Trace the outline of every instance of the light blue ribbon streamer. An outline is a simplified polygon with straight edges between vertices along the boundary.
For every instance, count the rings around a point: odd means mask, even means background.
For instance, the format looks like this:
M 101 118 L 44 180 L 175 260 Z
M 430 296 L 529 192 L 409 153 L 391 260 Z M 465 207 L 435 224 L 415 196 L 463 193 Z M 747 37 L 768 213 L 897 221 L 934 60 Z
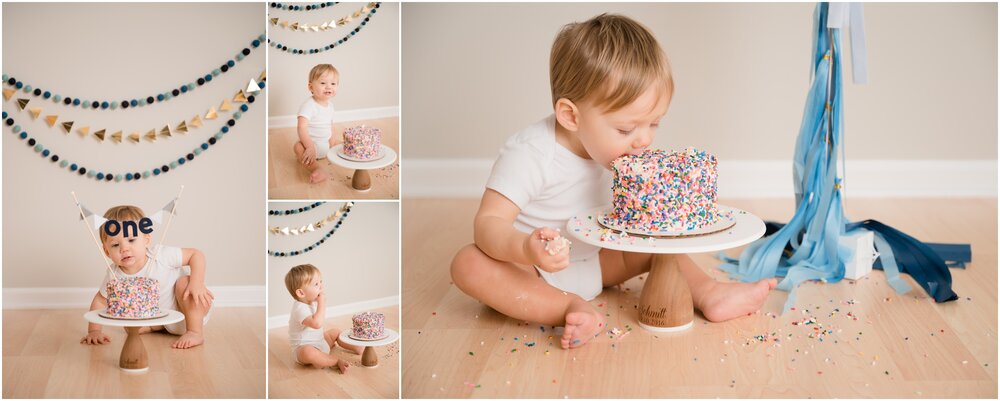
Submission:
M 845 235 L 846 218 L 843 214 L 841 184 L 837 169 L 838 156 L 843 157 L 843 114 L 841 52 L 840 32 L 850 21 L 852 28 L 852 44 L 856 40 L 864 41 L 863 22 L 861 5 L 831 4 L 820 3 L 814 15 L 814 44 L 811 64 L 813 81 L 808 94 L 793 158 L 793 178 L 796 202 L 796 211 L 791 220 L 776 232 L 749 245 L 737 260 L 720 253 L 719 258 L 725 263 L 719 267 L 736 279 L 749 282 L 774 277 L 783 277 L 776 288 L 790 292 L 783 311 L 787 311 L 795 304 L 797 287 L 804 281 L 814 280 L 837 282 L 844 278 L 844 262 L 839 253 L 839 239 Z M 859 77 L 866 81 L 867 70 L 864 54 L 855 54 L 855 82 Z M 895 279 L 889 283 L 898 291 L 910 289 L 900 278 L 896 267 Z M 854 51 L 864 49 L 864 44 Z

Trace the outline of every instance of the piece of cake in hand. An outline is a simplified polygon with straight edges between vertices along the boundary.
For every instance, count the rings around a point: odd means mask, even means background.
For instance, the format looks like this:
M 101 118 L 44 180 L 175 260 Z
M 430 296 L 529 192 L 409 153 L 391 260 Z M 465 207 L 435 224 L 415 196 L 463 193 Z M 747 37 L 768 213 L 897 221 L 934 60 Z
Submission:
M 126 277 L 118 279 L 113 279 L 107 283 L 107 315 L 114 318 L 129 319 L 148 319 L 160 315 L 159 300 L 159 284 L 157 279 L 143 277 Z
M 714 155 L 692 148 L 681 151 L 668 151 L 656 149 L 648 149 L 637 155 L 625 155 L 612 162 L 613 177 L 612 194 L 613 209 L 608 216 L 609 223 L 618 227 L 654 233 L 685 231 L 703 228 L 719 221 L 720 213 L 717 204 L 717 160 Z
M 356 314 L 352 317 L 353 324 L 352 333 L 352 337 L 362 340 L 377 340 L 385 337 L 384 328 L 385 317 L 382 313 L 372 312 L 369 311 Z
M 347 128 L 343 134 L 344 143 L 343 148 L 344 154 L 349 157 L 362 160 L 371 160 L 376 158 L 380 155 L 381 139 L 381 132 L 378 128 L 362 126 Z

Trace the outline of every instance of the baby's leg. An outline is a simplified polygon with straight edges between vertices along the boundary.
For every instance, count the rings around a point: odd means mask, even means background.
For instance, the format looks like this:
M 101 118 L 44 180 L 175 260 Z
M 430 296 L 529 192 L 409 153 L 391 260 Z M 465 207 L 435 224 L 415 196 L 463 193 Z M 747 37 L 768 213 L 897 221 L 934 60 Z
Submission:
M 327 343 L 330 347 L 332 353 L 334 348 L 338 343 L 343 348 L 353 352 L 359 355 L 363 352 L 364 347 L 344 343 L 339 341 L 339 337 L 341 333 L 341 330 L 334 328 L 325 331 L 324 336 Z
M 634 277 L 649 271 L 652 254 L 626 252 L 608 249 L 601 249 L 599 254 L 602 276 L 603 286 L 608 287 L 620 284 Z
M 774 278 L 762 280 L 754 283 L 730 282 L 719 282 L 709 276 L 686 254 L 681 254 L 676 256 L 679 267 L 689 286 L 695 308 L 701 311 L 707 320 L 714 322 L 720 322 L 736 318 L 758 310 L 766 300 L 768 293 L 778 284 Z
M 299 362 L 305 365 L 311 365 L 316 368 L 328 368 L 338 366 L 339 359 L 332 355 L 323 352 L 315 347 L 309 346 L 303 346 L 298 348 L 296 354 Z M 344 373 L 343 368 L 340 372 Z
M 184 349 L 194 347 L 203 343 L 204 339 L 203 332 L 204 318 L 211 306 L 197 303 L 193 296 L 185 300 L 184 293 L 187 288 L 190 281 L 188 276 L 182 276 L 176 282 L 174 288 L 174 294 L 181 311 L 185 316 L 186 332 L 176 341 L 172 345 L 173 348 Z
M 473 243 L 461 249 L 452 261 L 451 272 L 454 283 L 465 293 L 503 314 L 519 320 L 533 321 L 549 325 L 566 327 L 562 341 L 563 348 L 582 346 L 600 332 L 604 325 L 604 318 L 594 307 L 577 295 L 559 290 L 542 280 L 532 268 L 495 260 L 484 253 Z
M 310 171 L 310 182 L 315 183 L 321 182 L 327 179 L 327 175 L 318 160 L 314 160 L 311 164 L 304 164 L 301 162 L 303 154 L 305 151 L 304 145 L 298 140 L 293 147 L 296 156 L 296 160 Z

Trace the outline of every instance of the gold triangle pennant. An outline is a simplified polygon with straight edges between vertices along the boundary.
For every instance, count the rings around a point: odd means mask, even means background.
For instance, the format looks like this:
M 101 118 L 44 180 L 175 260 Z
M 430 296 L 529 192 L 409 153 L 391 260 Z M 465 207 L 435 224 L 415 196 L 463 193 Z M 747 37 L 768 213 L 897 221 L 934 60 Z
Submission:
M 270 21 L 272 24 L 273 25 L 277 25 L 279 20 L 279 18 L 271 18 Z
M 216 109 L 213 107 L 206 113 L 205 118 L 207 120 L 211 120 L 217 118 L 217 114 Z
M 354 12 L 353 15 L 354 18 L 359 18 L 361 15 L 361 11 L 359 10 Z
M 289 22 L 287 21 L 282 21 L 278 24 L 285 28 L 288 28 L 289 24 Z
M 88 125 L 87 127 L 83 127 L 79 129 L 78 128 L 78 133 L 82 136 L 80 137 L 85 137 L 89 134 L 90 128 Z
M 179 125 L 176 127 L 175 132 L 187 133 L 188 129 L 185 121 L 181 121 Z
M 232 109 L 232 104 L 229 99 L 224 99 L 222 103 L 219 108 L 219 111 L 228 111 Z
M 258 81 L 265 81 L 266 79 L 266 70 L 265 70 L 263 71 L 262 71 L 258 79 Z
M 58 119 L 58 115 L 49 115 L 45 117 L 45 119 L 49 126 L 51 127 L 55 125 Z
M 172 136 L 169 126 L 165 125 L 160 131 L 160 135 L 166 137 L 170 137 Z
M 299 23 L 295 22 L 290 25 L 290 29 L 294 31 L 299 29 Z
M 19 109 L 23 111 L 28 103 L 29 103 L 30 99 L 19 98 L 18 100 L 17 98 L 17 102 Z
M 3 95 L 5 99 L 6 100 L 10 100 L 14 93 L 16 93 L 16 89 L 4 89 L 3 91 Z
M 112 140 L 116 143 L 121 143 L 122 139 L 122 131 L 117 131 L 111 135 Z
M 97 137 L 102 143 L 105 139 L 105 129 L 102 129 L 94 133 L 94 136 Z
M 135 143 L 139 143 L 140 141 L 140 136 L 138 132 L 132 132 L 128 137 L 129 139 Z
M 156 130 L 155 129 L 151 129 L 144 137 L 146 139 L 151 142 L 155 142 L 157 138 Z
M 31 108 L 29 111 L 33 119 L 37 119 L 41 113 L 42 112 L 42 108 Z
M 69 134 L 71 131 L 74 122 L 70 121 L 66 122 L 63 122 L 62 125 L 63 129 L 64 129 L 66 134 Z
M 241 90 L 234 96 L 233 101 L 235 102 L 244 103 L 248 102 L 245 94 L 243 90 Z
M 201 127 L 202 123 L 202 121 L 200 115 L 196 115 L 191 121 L 189 125 L 193 127 Z

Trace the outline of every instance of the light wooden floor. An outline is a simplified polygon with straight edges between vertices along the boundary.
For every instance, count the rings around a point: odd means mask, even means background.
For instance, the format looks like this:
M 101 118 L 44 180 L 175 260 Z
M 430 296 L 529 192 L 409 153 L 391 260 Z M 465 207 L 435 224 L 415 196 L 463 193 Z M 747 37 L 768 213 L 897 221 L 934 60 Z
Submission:
M 361 365 L 361 357 L 337 346 L 335 353 L 339 358 L 344 358 L 352 364 L 346 375 L 334 369 L 317 369 L 297 364 L 292 358 L 288 338 L 287 327 L 270 329 L 268 339 L 269 351 L 269 398 L 399 398 L 399 342 L 375 348 L 380 362 L 376 368 L 366 368 Z M 398 306 L 373 310 L 384 314 L 386 318 L 386 327 L 396 330 L 399 326 L 399 311 Z M 350 330 L 352 324 L 350 315 L 327 318 L 324 323 L 324 329 L 334 327 L 344 330 Z
M 506 397 L 571 398 L 594 397 L 703 397 L 827 398 L 852 397 L 938 398 L 997 398 L 997 200 L 847 200 L 847 217 L 854 219 L 874 218 L 927 242 L 972 243 L 974 262 L 965 270 L 951 270 L 958 301 L 937 305 L 907 276 L 916 290 L 900 297 L 891 290 L 880 270 L 857 282 L 844 281 L 834 284 L 807 283 L 800 289 L 796 310 L 777 317 L 787 294 L 774 292 L 760 313 L 724 323 L 708 323 L 697 315 L 693 329 L 672 335 L 655 335 L 638 328 L 635 311 L 643 276 L 631 280 L 620 288 L 607 289 L 592 304 L 607 312 L 608 327 L 632 331 L 625 337 L 600 336 L 581 349 L 562 351 L 550 328 L 506 318 L 465 295 L 450 282 L 449 263 L 457 248 L 472 241 L 472 219 L 479 200 L 405 200 L 403 223 L 403 397 Z M 766 220 L 785 221 L 793 214 L 794 201 L 790 200 L 730 200 L 722 202 L 754 212 Z M 712 255 L 693 255 L 696 261 L 717 278 L 724 280 Z M 813 316 L 818 324 L 792 325 Z M 762 334 L 781 341 L 756 341 Z
M 263 398 L 265 394 L 265 307 L 246 308 L 219 308 L 213 311 L 210 322 L 206 327 L 206 344 L 187 350 L 176 350 L 169 347 L 178 336 L 156 333 L 141 335 L 149 356 L 150 372 L 140 375 L 123 374 L 118 367 L 119 356 L 125 337 L 124 329 L 107 327 L 103 331 L 112 338 L 112 342 L 101 346 L 85 345 L 78 343 L 86 333 L 85 310 L 3 310 L 3 398 Z
M 322 183 L 310 184 L 308 171 L 299 165 L 294 156 L 293 145 L 298 140 L 295 128 L 277 128 L 268 130 L 268 155 L 269 159 L 268 176 L 268 199 L 334 199 L 345 200 L 368 199 L 399 199 L 399 158 L 390 166 L 369 171 L 372 183 L 371 189 L 363 192 L 352 189 L 351 181 L 354 170 L 335 165 L 324 159 L 319 161 L 325 165 L 330 178 Z M 379 128 L 382 132 L 382 143 L 399 153 L 399 117 L 338 123 L 334 125 L 336 132 L 342 132 L 345 128 L 364 124 Z

